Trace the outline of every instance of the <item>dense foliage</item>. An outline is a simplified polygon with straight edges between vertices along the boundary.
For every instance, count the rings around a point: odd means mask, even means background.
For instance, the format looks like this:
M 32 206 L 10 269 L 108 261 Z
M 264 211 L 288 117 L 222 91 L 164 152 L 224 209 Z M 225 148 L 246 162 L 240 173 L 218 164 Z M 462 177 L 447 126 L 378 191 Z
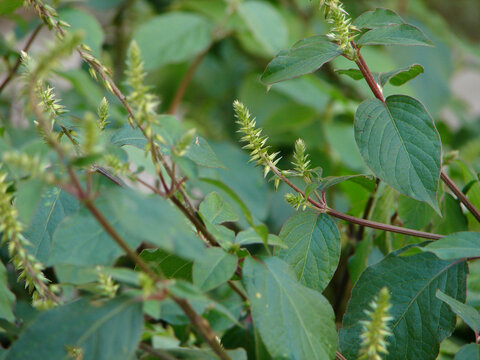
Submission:
M 478 119 L 478 84 L 469 80 L 479 76 L 480 50 L 470 44 L 472 23 L 459 23 L 437 13 L 443 7 L 424 0 L 388 1 L 391 10 L 382 2 L 323 0 L 170 0 L 92 0 L 84 1 L 0 0 L 0 165 L 0 360 L 258 359 L 377 360 L 479 359 L 480 303 L 480 203 Z

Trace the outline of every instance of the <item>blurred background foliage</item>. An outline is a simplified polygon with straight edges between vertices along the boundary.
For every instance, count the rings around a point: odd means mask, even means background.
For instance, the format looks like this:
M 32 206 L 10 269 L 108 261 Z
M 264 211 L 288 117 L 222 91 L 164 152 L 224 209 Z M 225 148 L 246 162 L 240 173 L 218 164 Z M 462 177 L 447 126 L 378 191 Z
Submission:
M 263 180 L 261 172 L 247 164 L 248 156 L 240 148 L 232 111 L 232 100 L 239 99 L 249 108 L 270 139 L 271 145 L 284 155 L 280 167 L 289 167 L 294 141 L 300 137 L 305 140 L 314 166 L 322 167 L 324 176 L 369 173 L 354 142 L 352 122 L 355 110 L 359 103 L 370 96 L 366 83 L 340 75 L 334 70 L 354 67 L 341 57 L 314 74 L 273 85 L 269 90 L 258 79 L 268 63 L 279 50 L 287 48 L 302 38 L 326 32 L 326 25 L 318 8 L 318 1 L 302 0 L 243 1 L 231 0 L 68 0 L 55 2 L 60 18 L 84 34 L 84 41 L 113 73 L 118 84 L 123 85 L 126 51 L 132 39 L 136 40 L 143 54 L 150 86 L 161 99 L 160 112 L 172 112 L 186 128 L 195 128 L 208 141 L 226 168 L 198 171 L 186 163 L 184 167 L 192 192 L 205 193 L 219 189 L 198 180 L 203 177 L 216 178 L 229 186 L 251 210 L 255 218 L 268 224 L 271 232 L 276 233 L 293 211 L 282 199 L 286 189 L 281 186 L 277 193 Z M 372 71 L 383 72 L 415 64 L 424 66 L 425 72 L 401 88 L 390 85 L 385 86 L 385 95 L 397 93 L 411 95 L 422 101 L 434 118 L 442 139 L 445 161 L 450 163 L 452 175 L 476 206 L 480 207 L 480 185 L 478 181 L 480 154 L 480 2 L 476 0 L 344 0 L 345 7 L 354 18 L 364 11 L 376 7 L 386 7 L 396 11 L 410 23 L 417 25 L 434 41 L 436 47 L 365 47 L 363 53 Z M 375 197 L 370 219 L 441 233 L 465 230 L 469 221 L 471 230 L 480 230 L 477 224 L 466 217 L 454 199 L 448 194 L 443 195 L 442 202 L 451 204 L 441 220 L 427 205 L 397 194 L 389 186 L 381 186 Z M 109 127 L 117 128 L 125 123 L 126 115 L 119 102 L 88 74 L 88 68 L 74 55 L 59 66 L 52 81 L 72 120 L 84 118 L 86 113 L 95 112 L 101 97 L 106 96 L 112 105 Z M 349 296 L 344 291 L 347 268 L 351 286 L 365 267 L 378 261 L 387 253 L 408 243 L 409 238 L 369 230 L 350 258 L 356 234 L 351 226 L 340 222 L 344 257 L 333 281 L 326 292 L 340 315 Z M 38 141 L 21 97 L 22 84 L 16 77 L 0 95 L 0 151 L 12 147 L 35 150 Z M 22 0 L 0 0 L 0 82 L 15 63 L 19 50 L 40 22 L 35 15 L 21 7 Z M 328 191 L 329 206 L 356 216 L 362 216 L 372 188 L 370 184 L 345 182 Z M 472 262 L 468 302 L 480 309 L 480 265 Z M 442 358 L 448 359 L 471 334 L 460 323 L 456 336 L 443 344 Z M 32 56 L 42 51 L 53 35 L 44 28 L 30 50 Z M 126 152 L 134 163 L 141 162 L 142 153 L 132 148 Z M 227 200 L 238 207 L 225 190 Z

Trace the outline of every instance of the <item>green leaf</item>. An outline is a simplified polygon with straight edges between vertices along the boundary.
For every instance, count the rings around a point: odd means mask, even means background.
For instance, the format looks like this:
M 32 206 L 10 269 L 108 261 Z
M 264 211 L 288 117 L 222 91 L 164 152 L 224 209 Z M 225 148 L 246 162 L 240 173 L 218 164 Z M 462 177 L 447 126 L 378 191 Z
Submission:
M 271 4 L 259 1 L 241 2 L 238 7 L 238 13 L 244 21 L 255 39 L 259 42 L 263 49 L 271 55 L 274 55 L 283 48 L 287 46 L 288 34 L 288 27 L 280 13 Z
M 384 360 L 432 360 L 436 359 L 441 341 L 451 334 L 454 329 L 456 321 L 456 315 L 436 297 L 435 292 L 439 289 L 460 301 L 464 301 L 466 296 L 466 277 L 468 269 L 466 263 L 440 260 L 433 254 L 422 253 L 408 257 L 399 256 L 402 250 L 390 254 L 381 261 L 365 270 L 355 285 L 343 322 L 343 327 L 340 331 L 341 352 L 348 359 L 355 359 L 359 349 L 362 321 L 368 319 L 364 311 L 368 307 L 374 295 L 384 286 L 388 288 L 391 295 L 391 308 L 389 313 L 393 318 L 389 327 L 393 335 L 387 338 L 389 354 L 385 356 Z
M 140 253 L 140 257 L 156 272 L 163 275 L 168 278 L 173 278 L 182 279 L 188 281 L 192 281 L 192 268 L 193 262 L 174 255 L 159 249 L 145 249 Z
M 139 342 L 143 329 L 142 304 L 138 300 L 125 297 L 119 297 L 108 302 L 94 301 L 84 298 L 66 305 L 58 307 L 40 314 L 22 333 L 18 340 L 14 342 L 7 356 L 6 360 L 63 360 L 71 358 L 68 353 L 68 349 L 81 348 L 82 358 L 100 360 L 130 360 Z
M 353 25 L 359 29 L 370 29 L 387 26 L 394 25 L 399 25 L 404 23 L 400 16 L 393 11 L 388 9 L 381 8 L 377 8 L 377 9 L 364 12 L 353 22 Z
M 260 244 L 264 244 L 262 237 L 258 234 L 256 230 L 252 228 L 248 228 L 247 230 L 243 230 L 238 233 L 237 234 L 234 242 L 237 244 L 242 245 Z M 272 234 L 268 234 L 268 239 L 267 243 L 271 246 L 277 246 L 281 248 L 287 248 L 287 246 L 283 240 L 278 236 Z
M 439 215 L 433 217 L 433 225 L 432 230 L 437 233 L 444 234 L 449 234 L 454 232 L 467 231 L 468 229 L 468 222 L 466 217 L 461 207 L 460 202 L 448 193 L 444 193 L 440 203 L 440 207 L 442 212 L 442 217 L 438 216 Z
M 330 281 L 338 265 L 340 254 L 340 236 L 337 228 L 333 220 L 327 215 L 309 211 L 304 212 L 300 212 L 291 217 L 284 225 L 279 235 L 284 241 L 289 249 L 280 250 L 276 255 L 290 265 L 294 271 L 299 281 L 304 285 L 320 292 L 324 290 Z
M 246 257 L 243 269 L 243 281 L 246 287 L 251 306 L 253 320 L 269 352 L 275 359 L 321 360 L 334 359 L 336 350 L 337 337 L 332 308 L 328 302 L 321 294 L 298 283 L 288 264 L 275 257 L 263 258 L 263 262 Z
M 294 45 L 290 50 L 282 50 L 268 65 L 261 78 L 264 83 L 271 84 L 314 72 L 320 68 L 321 66 L 339 56 L 342 52 L 338 45 L 331 42 L 324 36 L 316 36 L 301 40 Z
M 433 46 L 432 41 L 419 29 L 413 25 L 405 24 L 401 24 L 399 25 L 394 25 L 385 27 L 381 27 L 370 30 L 363 35 L 357 42 L 357 44 L 362 46 L 367 45 L 392 45 L 427 46 Z
M 458 232 L 449 235 L 439 240 L 433 242 L 425 246 L 420 248 L 420 250 L 432 252 L 441 259 L 446 260 L 458 259 L 474 257 L 480 257 L 480 233 L 468 232 Z
M 334 71 L 338 73 L 339 74 L 348 76 L 354 80 L 360 80 L 364 78 L 364 77 L 361 71 L 357 69 L 352 68 L 350 69 L 339 69 Z
M 197 165 L 212 168 L 226 168 L 223 164 L 218 158 L 206 140 L 199 136 L 196 136 L 192 141 L 185 153 L 184 156 L 188 158 L 197 164 Z
M 464 346 L 459 350 L 455 356 L 455 360 L 480 360 L 480 345 L 473 343 Z
M 480 330 L 480 313 L 473 307 L 458 301 L 444 293 L 439 289 L 436 294 L 437 298 L 438 298 L 450 306 L 451 310 L 464 320 L 467 325 L 474 330 L 477 334 Z
M 320 191 L 324 191 L 330 187 L 334 186 L 344 181 L 351 180 L 356 180 L 356 182 L 364 183 L 368 183 L 373 182 L 373 177 L 369 175 L 358 174 L 358 175 L 335 176 L 331 176 L 318 179 L 313 181 L 306 187 L 305 191 L 305 195 L 308 196 L 315 190 Z
M 27 180 L 19 182 L 17 185 L 16 202 L 16 206 L 18 210 L 19 216 L 19 220 L 24 224 L 29 225 L 36 211 L 41 200 L 42 193 L 45 186 L 45 182 L 38 178 L 31 178 Z
M 12 311 L 15 300 L 15 296 L 10 290 L 8 286 L 7 270 L 2 262 L 0 260 L 0 319 L 4 319 L 10 322 L 15 322 L 15 316 Z
M 152 70 L 168 63 L 176 63 L 188 60 L 192 58 L 208 48 L 212 41 L 212 34 L 213 26 L 206 18 L 192 13 L 173 12 L 151 18 L 136 30 L 133 36 L 134 40 L 138 43 L 145 65 L 145 70 Z
M 83 210 L 65 218 L 57 227 L 53 235 L 48 260 L 45 262 L 50 266 L 59 264 L 82 265 L 111 265 L 124 252 L 104 230 L 93 216 Z M 137 237 L 133 237 L 120 226 L 118 219 L 112 219 L 112 213 L 103 209 L 102 213 L 110 220 L 110 224 L 115 228 L 121 237 L 125 239 L 130 247 L 135 248 L 142 242 Z
M 227 253 L 221 248 L 209 248 L 202 257 L 196 260 L 193 265 L 193 283 L 199 287 L 203 291 L 207 291 L 217 287 L 230 279 L 234 273 L 237 267 L 237 259 L 234 255 Z
M 101 49 L 104 39 L 104 33 L 100 24 L 96 18 L 90 14 L 77 8 L 69 8 L 59 12 L 59 16 L 62 20 L 67 22 L 71 27 L 68 31 L 83 31 L 85 35 L 83 42 L 91 48 L 93 54 L 97 57 L 101 57 Z
M 37 258 L 40 262 L 46 262 L 50 253 L 55 231 L 61 222 L 68 216 L 77 212 L 79 207 L 78 202 L 73 196 L 58 188 L 48 188 L 42 193 L 40 202 L 33 216 L 29 226 L 23 234 L 28 241 L 30 242 L 31 246 L 27 247 L 28 251 Z
M 387 98 L 385 104 L 377 99 L 366 100 L 359 106 L 355 115 L 355 138 L 361 154 L 365 162 L 374 173 L 378 177 L 400 192 L 415 199 L 427 202 L 438 212 L 437 193 L 440 174 L 441 144 L 439 136 L 432 119 L 422 104 L 415 99 L 404 95 L 394 95 Z
M 220 224 L 226 222 L 233 222 L 238 220 L 238 218 L 231 206 L 223 200 L 223 199 L 217 192 L 213 192 L 207 195 L 200 205 L 199 211 L 204 219 L 209 222 L 213 224 Z
M 423 202 L 418 201 L 406 196 L 401 195 L 398 199 L 398 214 L 403 223 L 405 227 L 414 229 L 418 230 L 423 229 L 430 223 L 435 216 L 435 213 L 431 207 L 427 204 Z
M 415 64 L 399 69 L 388 72 L 380 73 L 379 76 L 379 81 L 381 86 L 384 87 L 389 81 L 391 85 L 400 86 L 413 79 L 420 74 L 424 72 L 424 69 L 421 65 Z
M 111 218 L 117 220 L 123 229 L 130 234 L 129 238 L 137 238 L 158 246 L 164 250 L 187 259 L 195 259 L 202 256 L 205 249 L 204 245 L 192 229 L 190 224 L 181 212 L 166 200 L 158 196 L 152 195 L 145 195 L 138 192 L 117 187 L 108 189 L 102 193 L 102 198 L 108 205 L 109 210 L 112 214 Z
M 0 0 L 0 15 L 5 15 L 13 13 L 16 9 L 22 6 L 24 0 Z

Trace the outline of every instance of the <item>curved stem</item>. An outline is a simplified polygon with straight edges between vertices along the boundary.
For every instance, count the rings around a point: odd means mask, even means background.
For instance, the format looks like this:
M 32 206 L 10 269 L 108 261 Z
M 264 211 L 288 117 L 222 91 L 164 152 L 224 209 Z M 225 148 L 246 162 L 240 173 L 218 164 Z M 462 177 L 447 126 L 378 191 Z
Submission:
M 480 212 L 470 201 L 456 185 L 453 181 L 453 180 L 449 178 L 447 174 L 442 170 L 440 175 L 442 180 L 451 190 L 456 196 L 458 200 L 462 202 L 465 206 L 475 218 L 479 223 L 480 221 Z
M 397 233 L 405 235 L 418 237 L 433 240 L 437 240 L 445 237 L 442 235 L 420 231 L 377 222 L 351 216 L 330 208 L 327 208 L 326 213 L 331 216 L 353 223 L 359 225 L 376 229 L 381 230 Z

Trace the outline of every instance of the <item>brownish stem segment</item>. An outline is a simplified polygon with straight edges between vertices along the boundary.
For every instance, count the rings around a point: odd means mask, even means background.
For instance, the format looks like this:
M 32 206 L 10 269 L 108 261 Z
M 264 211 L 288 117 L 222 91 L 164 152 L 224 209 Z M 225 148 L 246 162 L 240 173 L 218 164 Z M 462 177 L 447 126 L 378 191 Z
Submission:
M 347 360 L 341 353 L 337 351 L 336 354 L 335 360 Z
M 385 103 L 385 99 L 378 85 L 368 67 L 362 55 L 359 50 L 357 50 L 358 58 L 359 59 L 355 61 L 356 63 L 363 75 L 375 97 L 384 103 Z
M 444 235 L 435 234 L 396 226 L 377 222 L 360 218 L 358 218 L 345 214 L 333 209 L 328 208 L 325 212 L 329 215 L 355 224 L 372 228 L 401 234 L 411 236 L 434 240 L 438 240 L 444 237 Z
M 177 359 L 166 352 L 161 350 L 155 349 L 148 345 L 144 343 L 140 343 L 139 346 L 140 349 L 150 354 L 151 355 L 156 357 L 162 360 L 177 360 Z
M 170 114 L 174 114 L 180 104 L 191 81 L 198 67 L 208 52 L 210 48 L 209 47 L 197 56 L 190 65 L 186 73 L 182 79 L 171 103 L 168 112 Z
M 19 55 L 14 65 L 11 69 L 7 76 L 0 85 L 0 94 L 8 84 L 13 78 L 21 64 L 21 55 Z M 27 52 L 37 36 L 42 28 L 43 24 L 39 24 L 35 29 L 27 41 L 27 42 L 23 49 L 24 52 Z
M 456 196 L 459 201 L 461 201 L 470 212 L 475 218 L 479 223 L 480 221 L 480 213 L 479 211 L 470 201 L 449 177 L 446 173 L 442 170 L 440 175 L 442 180 L 450 189 Z
M 226 352 L 220 343 L 218 338 L 215 334 L 211 329 L 208 321 L 195 312 L 191 306 L 186 300 L 178 298 L 172 295 L 172 298 L 176 303 L 183 311 L 187 315 L 194 326 L 198 329 L 202 336 L 216 354 L 223 360 L 231 360 L 230 356 Z

